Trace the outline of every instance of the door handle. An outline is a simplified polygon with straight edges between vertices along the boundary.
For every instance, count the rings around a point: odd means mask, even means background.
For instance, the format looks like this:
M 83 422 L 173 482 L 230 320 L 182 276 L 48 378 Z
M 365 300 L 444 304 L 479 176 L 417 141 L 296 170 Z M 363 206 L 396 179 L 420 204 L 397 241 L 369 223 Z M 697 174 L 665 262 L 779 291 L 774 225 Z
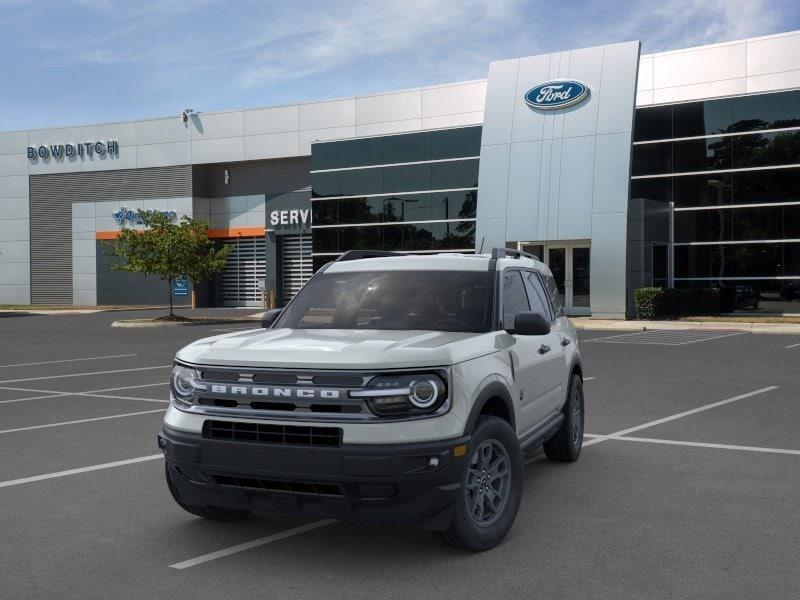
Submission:
M 571 340 L 569 338 L 565 337 L 561 339 L 561 346 L 566 346 L 570 344 L 571 342 Z
M 543 344 L 538 348 L 538 353 L 540 354 L 544 354 L 550 351 L 551 349 L 549 345 Z

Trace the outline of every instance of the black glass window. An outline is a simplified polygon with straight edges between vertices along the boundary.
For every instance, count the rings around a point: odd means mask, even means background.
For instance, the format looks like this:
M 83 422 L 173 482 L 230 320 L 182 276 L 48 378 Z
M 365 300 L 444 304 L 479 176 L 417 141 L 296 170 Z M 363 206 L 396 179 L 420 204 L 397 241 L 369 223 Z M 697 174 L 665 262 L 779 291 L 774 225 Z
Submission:
M 700 102 L 693 102 L 673 105 L 673 137 L 682 137 L 701 136 L 729 132 L 732 121 L 732 99 L 723 99 Z
M 699 206 L 719 206 L 737 204 L 800 202 L 800 168 L 788 168 L 728 173 L 718 173 L 642 179 L 632 179 L 631 184 L 631 198 L 646 198 L 665 202 L 674 201 L 676 208 Z
M 763 94 L 739 97 L 733 99 L 733 120 L 732 131 L 747 131 L 800 126 L 800 90 L 780 93 Z
M 312 181 L 313 197 L 320 197 L 335 196 L 339 195 L 339 181 L 337 172 L 328 172 L 324 173 L 316 173 L 312 174 Z
M 515 318 L 518 313 L 531 310 L 527 294 L 520 271 L 509 270 L 503 273 L 503 287 L 502 291 L 503 305 L 503 328 L 509 330 L 513 330 Z
M 480 154 L 481 133 L 482 127 L 473 127 L 444 130 L 431 132 L 431 159 L 441 159 L 476 156 Z
M 476 210 L 478 179 L 478 159 L 459 160 L 480 155 L 481 126 L 445 130 L 312 144 L 312 166 L 318 170 L 334 169 L 329 172 L 312 173 L 314 232 L 314 252 L 344 252 L 351 249 L 423 250 L 468 250 L 474 247 L 475 223 L 463 219 L 475 219 Z
M 373 164 L 378 164 L 383 162 L 382 151 L 382 138 L 366 138 L 362 139 L 350 140 L 338 142 L 338 168 L 354 167 Z
M 712 241 L 777 240 L 784 239 L 800 239 L 800 205 L 793 206 L 772 206 L 752 208 L 719 209 L 705 210 L 681 211 L 675 212 L 675 242 Z
M 338 202 L 339 208 L 339 223 L 344 224 L 356 224 L 378 222 L 382 222 L 383 212 L 383 199 L 380 197 L 373 197 L 369 198 L 361 198 L 343 199 L 336 201 L 324 201 L 327 202 Z
M 314 253 L 324 253 L 339 252 L 338 228 L 317 228 L 313 230 L 312 247 Z
M 431 156 L 431 141 L 430 132 L 407 135 L 395 135 L 382 138 L 383 154 L 383 163 L 387 164 L 409 162 L 418 162 L 430 160 Z
M 709 135 L 794 127 L 800 126 L 800 91 L 789 91 L 745 96 L 728 99 L 684 103 L 668 106 L 640 108 L 636 110 L 634 132 L 634 141 L 639 141 Z
M 667 174 L 672 172 L 672 142 L 666 142 L 664 143 L 642 144 L 633 146 L 631 171 L 633 176 L 644 175 Z
M 328 143 L 320 143 L 312 145 L 311 160 L 311 170 L 315 170 L 334 169 L 339 167 L 338 160 L 338 142 L 332 142 Z
M 732 137 L 734 157 L 733 166 L 739 168 L 792 164 L 800 163 L 800 131 L 779 132 L 760 134 L 752 134 Z
M 800 168 L 792 168 L 788 169 L 781 169 L 733 173 L 733 200 L 735 204 L 774 202 L 785 202 L 800 201 Z
M 729 173 L 685 176 L 673 178 L 674 201 L 676 208 L 688 206 L 705 206 L 724 205 L 732 203 L 732 183 L 733 175 Z
M 285 310 L 276 323 L 276 327 L 319 329 L 324 328 L 349 329 L 421 330 L 476 332 L 489 331 L 493 322 L 492 274 L 488 272 L 448 271 L 398 271 L 334 273 L 328 271 L 312 279 L 300 292 L 293 303 Z
M 682 172 L 729 169 L 733 166 L 730 136 L 720 138 L 709 138 L 679 141 L 672 142 L 673 167 L 675 172 Z
M 339 223 L 338 206 L 338 201 L 334 200 L 320 200 L 312 202 L 312 223 L 316 225 L 331 225 Z
M 682 246 L 675 246 L 675 276 L 679 278 L 753 277 L 800 276 L 800 243 L 774 243 L 746 244 L 729 244 Z
M 367 194 L 379 194 L 383 192 L 383 170 L 379 168 L 373 169 L 360 169 L 338 172 L 339 180 L 339 195 L 345 196 Z
M 444 189 L 477 187 L 478 183 L 478 166 L 479 160 L 458 161 L 431 164 L 431 189 Z
M 631 181 L 631 190 L 630 194 L 631 198 L 644 198 L 664 202 L 670 202 L 672 199 L 672 188 L 674 177 L 662 177 L 664 178 L 640 179 L 635 179 Z
M 469 191 L 443 192 L 431 194 L 431 218 L 436 220 L 451 219 L 467 219 L 476 217 L 477 197 L 477 190 L 471 190 Z
M 384 191 L 389 192 L 421 191 L 431 189 L 431 165 L 427 163 L 414 165 L 387 167 L 383 168 L 384 174 Z
M 672 106 L 663 106 L 659 107 L 637 109 L 635 113 L 634 141 L 640 141 L 664 139 L 672 138 Z

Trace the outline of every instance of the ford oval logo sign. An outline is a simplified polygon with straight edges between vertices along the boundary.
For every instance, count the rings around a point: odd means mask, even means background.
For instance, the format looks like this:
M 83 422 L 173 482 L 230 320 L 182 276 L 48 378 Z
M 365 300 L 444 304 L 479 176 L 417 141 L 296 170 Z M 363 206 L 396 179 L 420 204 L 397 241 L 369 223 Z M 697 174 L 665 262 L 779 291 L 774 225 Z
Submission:
M 552 110 L 564 108 L 578 104 L 589 97 L 589 89 L 586 84 L 571 80 L 559 80 L 543 83 L 532 88 L 524 96 L 525 101 L 530 107 L 540 110 Z

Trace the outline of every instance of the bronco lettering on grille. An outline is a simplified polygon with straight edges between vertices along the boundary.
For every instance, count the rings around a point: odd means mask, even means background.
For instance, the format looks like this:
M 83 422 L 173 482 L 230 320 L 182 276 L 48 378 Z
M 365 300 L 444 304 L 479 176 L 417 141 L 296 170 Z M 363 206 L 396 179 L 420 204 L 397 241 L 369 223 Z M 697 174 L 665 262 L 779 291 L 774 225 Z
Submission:
M 218 394 L 242 396 L 275 397 L 310 399 L 318 398 L 335 400 L 340 398 L 340 390 L 330 389 L 299 388 L 287 387 L 251 386 L 240 386 L 242 385 L 231 386 L 219 384 L 213 384 L 210 386 L 212 394 Z

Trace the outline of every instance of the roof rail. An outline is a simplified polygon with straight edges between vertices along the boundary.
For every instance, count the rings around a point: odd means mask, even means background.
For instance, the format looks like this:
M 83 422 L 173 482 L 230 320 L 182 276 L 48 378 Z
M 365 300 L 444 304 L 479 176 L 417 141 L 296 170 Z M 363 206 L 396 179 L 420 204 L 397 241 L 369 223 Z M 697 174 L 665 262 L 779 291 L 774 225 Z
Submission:
M 404 256 L 405 254 L 398 252 L 372 250 L 351 250 L 344 253 L 337 258 L 336 258 L 334 262 L 341 262 L 371 258 L 385 257 L 400 256 Z
M 495 260 L 499 258 L 514 258 L 518 259 L 524 257 L 539 261 L 540 259 L 534 255 L 523 251 L 506 248 L 496 247 L 492 249 L 491 258 Z

